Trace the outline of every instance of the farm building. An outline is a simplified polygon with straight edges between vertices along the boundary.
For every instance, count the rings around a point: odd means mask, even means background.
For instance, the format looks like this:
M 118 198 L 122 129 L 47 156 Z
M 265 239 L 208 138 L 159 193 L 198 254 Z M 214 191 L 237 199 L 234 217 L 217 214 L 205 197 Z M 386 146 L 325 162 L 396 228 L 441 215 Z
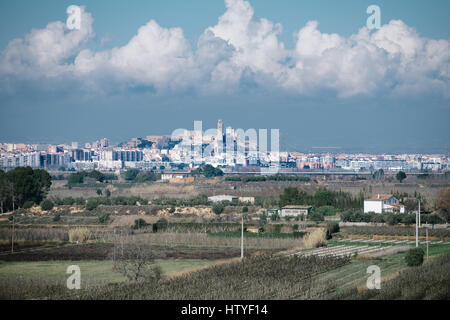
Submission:
M 246 202 L 254 204 L 255 200 L 255 198 L 253 197 L 240 197 L 238 198 L 239 202 Z
M 281 216 L 290 216 L 307 215 L 310 213 L 312 206 L 298 205 L 287 205 L 289 206 L 284 206 L 281 210 Z
M 169 181 L 173 179 L 184 179 L 185 177 L 185 175 L 184 174 L 170 173 L 162 173 L 161 176 L 161 180 L 164 181 Z
M 215 195 L 217 196 L 212 196 L 208 197 L 208 200 L 214 202 L 214 203 L 224 201 L 230 201 L 230 202 L 234 200 L 238 200 L 238 198 L 237 196 L 225 195 Z
M 255 200 L 255 198 L 253 197 L 240 197 L 229 195 L 215 195 L 217 196 L 212 196 L 208 197 L 208 200 L 213 202 L 230 201 L 230 202 L 235 201 L 252 203 L 253 204 Z
M 371 212 L 376 213 L 391 212 L 395 212 L 404 213 L 405 211 L 404 206 L 399 204 L 399 200 L 391 194 L 378 194 L 368 199 L 364 200 L 364 213 L 368 213 Z

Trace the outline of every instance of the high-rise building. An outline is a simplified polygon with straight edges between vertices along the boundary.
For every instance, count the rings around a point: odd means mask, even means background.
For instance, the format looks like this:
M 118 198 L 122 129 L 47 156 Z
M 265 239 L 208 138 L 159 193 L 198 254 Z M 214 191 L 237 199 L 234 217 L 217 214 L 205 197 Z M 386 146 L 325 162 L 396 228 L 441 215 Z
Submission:
M 219 118 L 217 127 L 218 133 L 218 135 L 219 137 L 223 135 L 223 124 L 222 119 L 221 121 Z

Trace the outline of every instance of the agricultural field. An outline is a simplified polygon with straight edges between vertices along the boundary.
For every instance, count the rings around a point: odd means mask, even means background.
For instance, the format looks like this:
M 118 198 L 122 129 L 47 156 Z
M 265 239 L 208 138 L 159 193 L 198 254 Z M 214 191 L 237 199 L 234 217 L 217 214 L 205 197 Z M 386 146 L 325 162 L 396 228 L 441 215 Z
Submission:
M 408 250 L 415 246 L 415 228 L 411 225 L 379 223 L 340 223 L 341 213 L 358 209 L 365 195 L 382 186 L 385 192 L 402 192 L 394 181 L 372 181 L 322 176 L 288 181 L 253 179 L 199 179 L 192 184 L 178 186 L 160 182 L 132 183 L 115 182 L 69 186 L 62 180 L 52 185 L 47 198 L 54 203 L 49 210 L 37 205 L 17 209 L 13 216 L 8 213 L 0 218 L 0 298 L 5 299 L 231 299 L 351 299 L 359 292 L 369 299 L 382 299 L 390 295 L 367 293 L 367 266 L 376 265 L 381 268 L 382 286 L 401 286 L 396 279 L 409 279 L 412 268 L 405 261 Z M 419 230 L 419 244 L 427 253 L 420 273 L 422 278 L 437 281 L 426 273 L 449 265 L 445 256 L 450 254 L 450 231 L 444 223 L 428 228 L 428 240 L 424 227 Z M 264 209 L 279 207 L 296 201 L 314 203 L 309 219 L 262 214 Z M 214 206 L 206 196 L 220 193 L 255 197 L 255 204 L 222 203 L 220 212 L 214 212 Z M 421 196 L 430 195 L 428 206 L 434 206 L 434 198 L 445 181 L 416 181 L 429 191 L 419 190 Z M 67 266 L 76 265 L 81 269 L 81 290 L 67 289 Z M 445 291 L 428 292 L 426 288 L 419 288 L 424 292 L 416 294 L 424 297 L 449 298 Z M 241 259 L 241 225 L 244 221 L 244 259 Z M 439 278 L 441 282 L 448 281 L 448 273 Z M 396 292 L 396 297 L 405 298 L 410 296 Z M 354 187 L 359 193 L 348 191 Z

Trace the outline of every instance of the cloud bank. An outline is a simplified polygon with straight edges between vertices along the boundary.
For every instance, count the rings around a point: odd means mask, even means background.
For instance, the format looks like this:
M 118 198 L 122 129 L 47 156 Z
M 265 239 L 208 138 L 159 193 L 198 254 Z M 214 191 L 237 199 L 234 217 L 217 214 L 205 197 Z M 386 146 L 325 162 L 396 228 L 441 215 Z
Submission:
M 81 30 L 68 30 L 64 22 L 50 22 L 45 29 L 33 30 L 23 38 L 12 40 L 0 55 L 0 93 L 16 94 L 24 84 L 34 86 L 42 90 L 57 90 L 60 83 L 71 83 L 87 93 L 98 92 L 106 93 L 143 87 L 153 90 L 158 94 L 193 91 L 202 95 L 239 92 L 249 87 L 280 91 L 300 96 L 319 96 L 325 91 L 330 92 L 343 99 L 355 96 L 370 96 L 381 94 L 391 96 L 406 96 L 426 94 L 438 95 L 447 100 L 450 96 L 449 84 L 450 72 L 450 49 L 448 40 L 436 40 L 420 37 L 416 31 L 399 20 L 393 20 L 372 33 L 365 27 L 349 37 L 320 32 L 318 21 L 310 21 L 295 34 L 295 48 L 287 49 L 278 37 L 282 31 L 282 25 L 256 16 L 250 4 L 243 0 L 225 0 L 226 11 L 218 20 L 217 24 L 206 29 L 198 40 L 195 48 L 191 48 L 181 28 L 164 28 L 152 19 L 138 30 L 136 34 L 126 45 L 108 50 L 94 52 L 85 45 L 95 37 L 92 16 L 82 7 Z

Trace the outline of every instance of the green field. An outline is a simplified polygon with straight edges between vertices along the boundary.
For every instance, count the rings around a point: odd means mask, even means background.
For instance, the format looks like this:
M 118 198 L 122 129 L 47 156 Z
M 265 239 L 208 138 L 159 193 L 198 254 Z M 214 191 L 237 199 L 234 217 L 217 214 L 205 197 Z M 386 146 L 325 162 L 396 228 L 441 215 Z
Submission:
M 2 279 L 15 277 L 32 278 L 44 278 L 50 280 L 57 280 L 66 279 L 70 275 L 66 273 L 67 267 L 71 265 L 77 265 L 80 267 L 82 280 L 87 283 L 100 282 L 120 282 L 126 280 L 122 275 L 112 269 L 112 261 L 39 261 L 37 262 L 6 262 L 0 263 L 0 285 Z M 161 267 L 164 273 L 168 278 L 177 274 L 213 264 L 216 261 L 200 260 L 156 260 L 157 264 Z

